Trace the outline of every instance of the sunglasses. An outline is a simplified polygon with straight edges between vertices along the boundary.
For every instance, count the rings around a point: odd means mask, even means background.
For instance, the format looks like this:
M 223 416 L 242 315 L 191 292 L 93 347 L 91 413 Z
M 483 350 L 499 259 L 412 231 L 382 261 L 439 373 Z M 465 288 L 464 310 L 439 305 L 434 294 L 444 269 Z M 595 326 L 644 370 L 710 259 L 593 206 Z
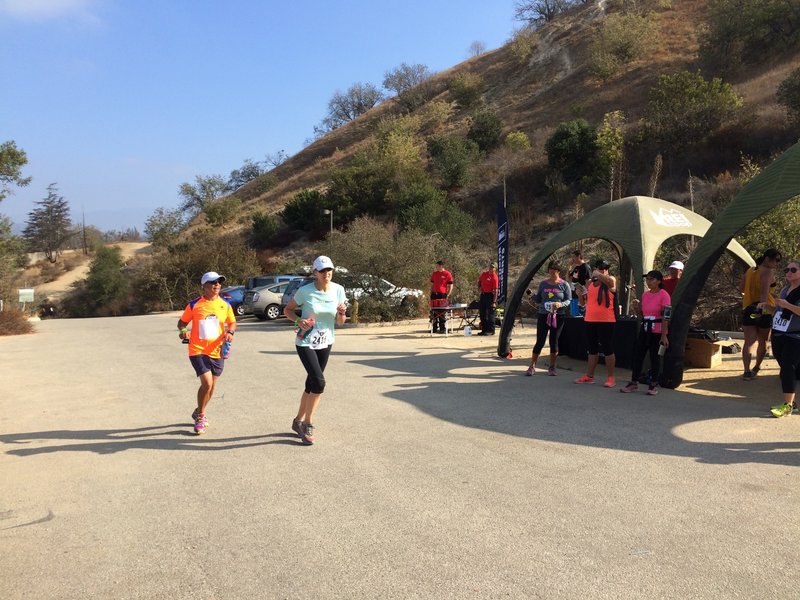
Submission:
M 796 267 L 788 267 L 784 269 L 784 273 L 790 273 L 788 272 L 794 273 L 798 272 L 799 269 Z

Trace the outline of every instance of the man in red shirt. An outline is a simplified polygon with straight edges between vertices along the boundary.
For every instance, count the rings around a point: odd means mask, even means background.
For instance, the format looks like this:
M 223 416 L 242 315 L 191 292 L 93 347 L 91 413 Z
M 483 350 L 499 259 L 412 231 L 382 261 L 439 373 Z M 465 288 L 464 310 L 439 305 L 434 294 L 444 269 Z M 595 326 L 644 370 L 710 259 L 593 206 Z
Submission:
M 668 268 L 670 275 L 662 280 L 662 288 L 667 291 L 671 298 L 678 283 L 684 269 L 684 265 L 683 262 L 676 260 L 671 263 Z
M 436 269 L 431 276 L 431 290 L 430 297 L 431 301 L 430 306 L 433 308 L 438 305 L 447 305 L 449 296 L 452 290 L 453 284 L 453 277 L 451 273 L 444 268 L 442 259 L 436 262 Z M 433 324 L 433 333 L 445 334 L 445 313 L 441 311 L 432 314 Z
M 496 270 L 496 263 L 490 262 L 487 270 L 482 273 L 478 280 L 478 286 L 480 290 L 479 309 L 481 324 L 481 332 L 476 335 L 495 335 L 495 312 L 499 287 L 499 279 Z

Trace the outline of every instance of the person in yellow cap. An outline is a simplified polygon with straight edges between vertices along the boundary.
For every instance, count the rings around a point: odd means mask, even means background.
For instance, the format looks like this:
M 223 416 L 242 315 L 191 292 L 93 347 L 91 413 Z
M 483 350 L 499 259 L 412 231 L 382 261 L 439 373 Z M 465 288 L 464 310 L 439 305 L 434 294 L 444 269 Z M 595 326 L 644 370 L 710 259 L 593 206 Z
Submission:
M 184 340 L 188 340 L 188 349 L 189 359 L 200 381 L 200 386 L 197 393 L 197 406 L 192 415 L 194 422 L 194 433 L 198 435 L 205 433 L 208 423 L 206 416 L 206 409 L 211 399 L 217 382 L 224 368 L 224 359 L 221 355 L 222 346 L 226 342 L 231 343 L 236 329 L 236 322 L 232 307 L 219 294 L 225 277 L 213 271 L 204 274 L 201 278 L 203 294 L 189 303 L 178 321 L 179 337 Z

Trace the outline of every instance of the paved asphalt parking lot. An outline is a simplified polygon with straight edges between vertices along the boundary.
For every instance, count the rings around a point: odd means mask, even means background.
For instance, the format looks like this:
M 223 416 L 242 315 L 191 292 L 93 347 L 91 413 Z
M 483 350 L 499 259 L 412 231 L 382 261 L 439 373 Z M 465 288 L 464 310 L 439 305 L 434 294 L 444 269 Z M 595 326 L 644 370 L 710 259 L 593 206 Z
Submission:
M 496 338 L 427 336 L 424 320 L 386 327 L 347 327 L 339 331 L 327 372 L 328 386 L 316 418 L 317 444 L 304 448 L 290 430 L 305 376 L 293 346 L 293 334 L 286 322 L 241 321 L 232 354 L 208 412 L 211 428 L 200 438 L 190 432 L 197 382 L 176 332 L 177 313 L 126 318 L 37 322 L 35 334 L 1 338 L 3 394 L 0 398 L 0 599 L 97 598 L 234 599 L 261 598 L 593 598 L 646 599 L 799 598 L 797 555 L 800 550 L 800 415 L 774 420 L 767 411 L 780 398 L 774 359 L 753 382 L 741 382 L 739 357 L 730 357 L 720 370 L 688 372 L 685 385 L 652 397 L 572 384 L 583 365 L 565 359 L 558 377 L 523 375 L 535 328 L 515 332 L 513 360 L 495 358 Z

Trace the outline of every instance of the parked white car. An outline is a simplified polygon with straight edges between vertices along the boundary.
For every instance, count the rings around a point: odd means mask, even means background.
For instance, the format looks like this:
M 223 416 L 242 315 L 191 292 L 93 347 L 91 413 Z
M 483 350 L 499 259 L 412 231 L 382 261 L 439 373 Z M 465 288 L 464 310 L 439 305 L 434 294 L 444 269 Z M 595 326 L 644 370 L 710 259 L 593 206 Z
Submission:
M 334 277 L 334 281 L 342 285 L 345 289 L 346 295 L 349 300 L 360 299 L 365 296 L 389 298 L 391 304 L 400 305 L 408 298 L 419 298 L 425 294 L 422 290 L 413 288 L 399 287 L 384 279 L 370 274 L 338 273 Z

